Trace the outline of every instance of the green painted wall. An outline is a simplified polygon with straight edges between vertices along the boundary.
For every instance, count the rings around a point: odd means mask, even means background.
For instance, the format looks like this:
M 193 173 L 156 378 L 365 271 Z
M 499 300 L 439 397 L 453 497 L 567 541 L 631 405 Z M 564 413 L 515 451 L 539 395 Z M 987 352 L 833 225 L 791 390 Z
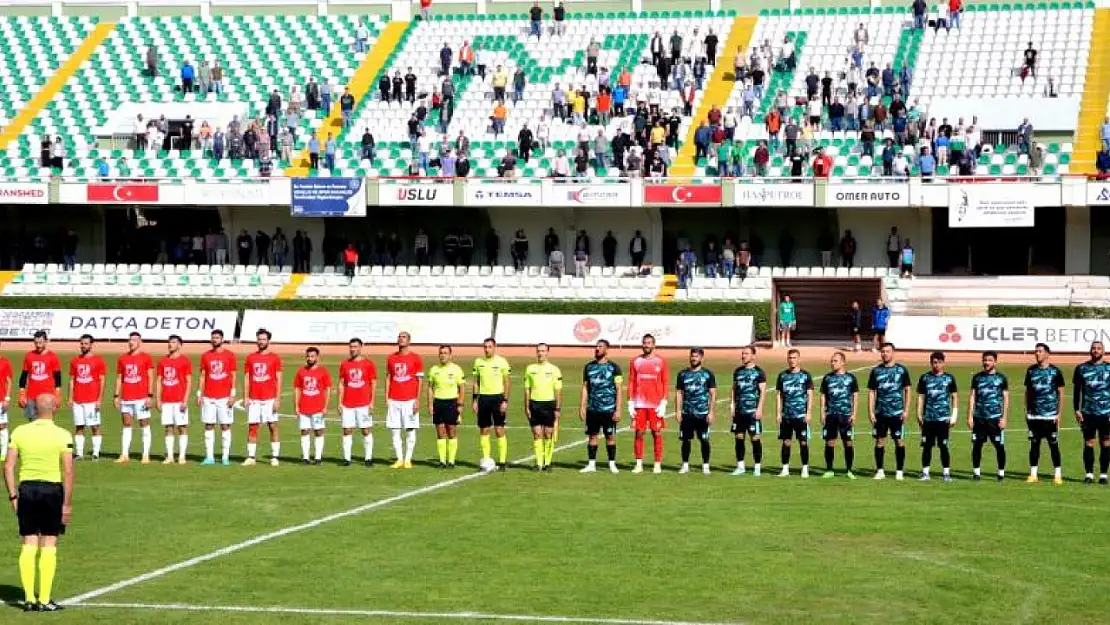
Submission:
M 138 15 L 146 17 L 164 17 L 187 16 L 198 16 L 202 14 L 199 6 L 151 6 L 140 4 L 138 6 Z
M 126 16 L 126 6 L 87 5 L 63 5 L 62 14 L 68 16 L 94 16 L 100 18 L 101 21 L 116 21 Z
M 315 4 L 281 6 L 277 7 L 261 4 L 250 6 L 239 5 L 233 6 L 212 6 L 211 11 L 212 16 L 248 16 L 271 15 L 302 15 L 315 16 L 318 12 Z

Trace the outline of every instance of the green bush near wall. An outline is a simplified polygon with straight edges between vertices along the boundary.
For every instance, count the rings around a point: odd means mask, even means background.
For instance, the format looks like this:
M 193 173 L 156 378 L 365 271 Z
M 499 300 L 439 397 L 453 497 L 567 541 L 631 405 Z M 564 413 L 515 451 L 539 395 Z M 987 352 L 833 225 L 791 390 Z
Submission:
M 204 310 L 213 311 L 246 309 L 296 311 L 380 311 L 403 312 L 482 312 L 526 314 L 566 314 L 597 315 L 605 314 L 753 316 L 755 337 L 761 341 L 771 338 L 770 320 L 771 306 L 769 302 L 719 302 L 589 301 L 575 300 L 523 301 L 515 300 L 493 301 L 432 301 L 410 300 L 334 299 L 250 300 L 183 298 L 3 297 L 0 301 L 0 308 L 51 309 L 152 310 Z
M 1086 307 L 1072 307 L 1058 306 L 1050 307 L 1007 305 L 992 305 L 987 308 L 989 317 L 1010 318 L 1038 318 L 1061 319 L 1110 319 L 1110 308 Z

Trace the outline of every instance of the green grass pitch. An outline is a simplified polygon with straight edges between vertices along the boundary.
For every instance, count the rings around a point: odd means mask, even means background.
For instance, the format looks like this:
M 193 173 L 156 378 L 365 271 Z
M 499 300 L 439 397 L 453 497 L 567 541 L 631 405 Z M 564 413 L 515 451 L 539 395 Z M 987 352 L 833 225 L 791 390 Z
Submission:
M 78 464 L 73 523 L 61 545 L 55 595 L 62 600 L 145 576 L 55 615 L 0 612 L 0 622 L 111 623 L 335 623 L 359 620 L 393 624 L 543 622 L 594 624 L 963 623 L 1106 623 L 1110 612 L 1110 545 L 1104 529 L 1110 489 L 1081 485 L 1081 439 L 1069 412 L 1062 437 L 1066 485 L 1026 484 L 1027 458 L 1021 391 L 1023 366 L 1004 366 L 1014 389 L 1008 436 L 1009 480 L 968 481 L 971 439 L 962 423 L 972 366 L 951 366 L 961 386 L 961 423 L 953 437 L 954 484 L 916 482 L 921 455 L 915 423 L 908 441 L 907 482 L 872 482 L 872 440 L 868 426 L 857 427 L 859 481 L 777 478 L 779 446 L 772 431 L 765 436 L 764 477 L 730 477 L 734 459 L 725 403 L 712 432 L 714 475 L 676 475 L 679 447 L 673 422 L 666 434 L 666 474 L 630 475 L 632 435 L 624 430 L 617 441 L 622 474 L 578 475 L 586 450 L 576 412 L 582 361 L 559 361 L 568 384 L 555 472 L 535 475 L 523 464 L 505 474 L 474 476 L 479 445 L 471 414 L 461 427 L 460 467 L 453 472 L 434 470 L 434 430 L 422 427 L 415 470 L 392 470 L 382 461 L 392 455 L 388 432 L 376 426 L 376 467 L 301 467 L 295 422 L 282 420 L 283 466 L 203 467 L 195 462 L 204 447 L 197 413 L 193 408 L 189 466 L 112 465 L 120 441 L 115 410 L 104 410 L 105 459 Z M 14 515 L 0 515 L 0 531 L 11 537 L 0 567 L 0 598 L 20 599 Z M 531 456 L 530 434 L 523 427 L 519 375 L 515 375 L 509 437 L 511 459 Z M 243 542 L 359 507 L 368 509 L 244 546 Z M 234 447 L 240 459 L 245 449 L 245 413 L 237 413 Z M 338 457 L 340 438 L 334 421 L 329 424 L 326 459 Z M 734 363 L 709 361 L 725 386 Z M 153 452 L 160 459 L 163 439 L 155 417 Z M 994 453 L 984 449 L 984 475 L 994 475 Z M 822 447 L 815 440 L 810 465 L 823 467 Z M 180 609 L 229 607 L 247 611 L 200 612 Z M 1042 477 L 1051 473 L 1046 446 L 1042 456 Z M 825 371 L 824 362 L 806 364 L 815 376 Z M 763 361 L 772 379 L 782 364 Z M 286 358 L 286 380 L 300 360 Z M 282 412 L 290 412 L 291 392 L 287 389 Z M 925 365 L 911 362 L 914 381 Z M 885 461 L 892 477 L 893 451 Z M 512 362 L 518 374 L 526 361 Z

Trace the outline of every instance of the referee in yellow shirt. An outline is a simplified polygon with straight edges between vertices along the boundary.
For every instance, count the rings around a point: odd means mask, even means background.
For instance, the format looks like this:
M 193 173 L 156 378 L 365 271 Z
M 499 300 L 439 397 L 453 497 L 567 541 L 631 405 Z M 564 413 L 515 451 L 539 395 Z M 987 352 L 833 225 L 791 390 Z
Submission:
M 550 471 L 554 448 L 554 433 L 561 410 L 562 398 L 562 376 L 559 368 L 548 361 L 549 346 L 543 342 L 536 346 L 537 362 L 527 365 L 525 372 L 525 409 L 533 434 L 533 442 L 536 461 L 535 471 Z
M 25 594 L 24 611 L 54 612 L 63 609 L 50 598 L 56 567 L 58 537 L 64 533 L 71 516 L 71 500 L 74 482 L 73 439 L 69 432 L 54 423 L 53 418 L 57 407 L 54 394 L 43 394 L 36 397 L 37 420 L 17 427 L 11 437 L 9 453 L 4 466 L 4 475 L 10 502 L 17 516 L 22 545 L 19 561 L 20 578 Z M 36 555 L 38 557 L 39 593 L 36 601 L 35 590 Z M 17 464 L 19 469 L 18 482 L 16 478 Z
M 484 356 L 475 359 L 473 367 L 472 392 L 472 407 L 476 415 L 479 429 L 482 459 L 491 458 L 491 450 L 489 432 L 491 426 L 498 440 L 498 470 L 506 471 L 508 452 L 505 431 L 506 417 L 509 401 L 511 368 L 507 360 L 496 354 L 496 341 L 492 338 L 488 338 L 483 342 Z
M 454 468 L 458 448 L 457 432 L 462 410 L 465 381 L 465 376 L 461 367 L 452 361 L 452 347 L 444 345 L 439 347 L 438 354 L 439 362 L 431 367 L 426 375 L 428 392 L 428 406 L 437 434 L 438 468 Z

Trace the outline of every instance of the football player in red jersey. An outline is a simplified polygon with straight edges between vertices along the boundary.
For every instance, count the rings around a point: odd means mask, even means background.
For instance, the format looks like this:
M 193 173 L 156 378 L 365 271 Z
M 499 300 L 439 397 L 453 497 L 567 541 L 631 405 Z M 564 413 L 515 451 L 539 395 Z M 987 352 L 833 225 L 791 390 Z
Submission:
M 257 351 L 247 356 L 245 360 L 244 380 L 248 417 L 248 432 L 247 455 L 244 466 L 254 465 L 257 448 L 258 431 L 261 423 L 267 424 L 270 436 L 272 456 L 270 462 L 271 466 L 279 466 L 280 442 L 278 431 L 279 390 L 282 384 L 282 367 L 281 358 L 269 350 L 271 334 L 267 329 L 259 329 L 256 333 Z
M 141 336 L 137 331 L 129 334 L 127 353 L 120 356 L 117 361 L 117 374 L 115 392 L 115 405 L 120 411 L 123 428 L 121 435 L 121 453 L 116 463 L 125 463 L 129 461 L 129 454 L 132 437 L 132 421 L 137 420 L 140 426 L 142 450 L 141 463 L 148 464 L 152 438 L 150 427 L 150 409 L 153 396 L 153 377 L 154 361 L 149 355 L 141 350 L 142 342 Z
M 215 443 L 215 428 L 218 424 L 221 431 L 222 453 L 221 464 L 227 467 L 230 463 L 230 450 L 232 437 L 231 428 L 233 421 L 232 408 L 235 396 L 236 356 L 224 347 L 224 333 L 218 329 L 211 332 L 211 341 L 212 349 L 204 353 L 201 358 L 199 391 L 197 396 L 198 404 L 201 408 L 201 419 L 205 429 L 205 458 L 202 465 L 215 465 L 214 455 Z
M 632 417 L 634 432 L 634 453 L 637 462 L 632 473 L 643 473 L 644 431 L 651 430 L 653 438 L 654 464 L 653 473 L 658 474 L 662 472 L 664 418 L 667 404 L 668 367 L 665 359 L 655 353 L 655 338 L 650 334 L 645 334 L 642 339 L 642 354 L 633 359 L 629 367 L 628 405 L 629 413 Z
M 319 364 L 319 349 L 311 346 L 305 350 L 306 365 L 298 369 L 294 378 L 294 401 L 299 421 L 301 437 L 302 463 L 306 465 L 310 464 L 310 442 L 314 447 L 314 465 L 321 465 L 324 446 L 325 421 L 324 416 L 327 411 L 332 385 L 332 379 L 326 368 Z M 310 432 L 316 436 L 313 442 Z
M 339 369 L 339 384 L 338 407 L 341 417 L 343 462 L 344 466 L 350 466 L 353 441 L 353 432 L 357 425 L 363 435 L 365 458 L 365 466 L 371 467 L 373 463 L 372 405 L 377 386 L 376 369 L 372 361 L 361 354 L 363 343 L 360 338 L 352 338 L 349 343 L 349 351 L 350 357 L 342 362 Z
M 74 422 L 75 460 L 84 458 L 85 428 L 90 428 L 92 435 L 92 457 L 94 461 L 99 459 L 102 441 L 101 430 L 101 414 L 100 410 L 106 378 L 106 364 L 100 356 L 92 353 L 94 338 L 87 333 L 79 338 L 79 354 L 70 361 L 70 372 L 68 405 L 71 410 Z
M 177 335 L 171 335 L 168 339 L 168 353 L 158 362 L 155 392 L 155 404 L 161 415 L 161 422 L 165 432 L 165 457 L 162 464 L 173 463 L 174 453 L 175 430 L 179 444 L 178 464 L 185 464 L 188 441 L 188 424 L 187 401 L 192 381 L 192 371 L 190 359 L 181 353 L 182 339 Z
M 33 334 L 33 349 L 25 354 L 19 383 L 20 389 L 18 402 L 28 420 L 34 420 L 37 415 L 35 398 L 42 394 L 54 394 L 57 406 L 61 404 L 61 385 L 62 373 L 60 361 L 55 353 L 47 348 L 47 335 L 45 331 L 39 330 Z
M 412 459 L 417 437 L 417 429 L 419 425 L 419 417 L 417 409 L 417 400 L 421 393 L 424 374 L 421 358 L 409 350 L 411 335 L 407 332 L 400 332 L 397 339 L 398 350 L 389 356 L 386 363 L 387 427 L 392 433 L 393 446 L 396 458 L 393 468 L 412 468 Z M 406 432 L 406 444 L 402 444 L 402 429 Z

